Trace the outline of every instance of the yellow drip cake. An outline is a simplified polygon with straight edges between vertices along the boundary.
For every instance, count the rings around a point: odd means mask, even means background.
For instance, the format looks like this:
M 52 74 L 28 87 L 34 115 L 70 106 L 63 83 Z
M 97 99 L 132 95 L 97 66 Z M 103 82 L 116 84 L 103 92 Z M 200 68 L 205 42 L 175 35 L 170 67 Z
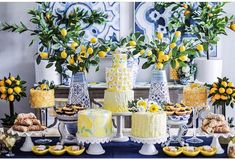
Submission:
M 197 83 L 192 83 L 184 87 L 183 92 L 183 104 L 190 107 L 195 107 L 206 106 L 207 104 L 207 88 L 204 86 Z
M 101 109 L 89 109 L 85 110 L 78 112 L 77 131 L 77 135 L 78 137 L 89 138 L 97 137 L 98 138 L 108 137 L 112 136 L 112 113 L 109 111 Z
M 120 53 L 117 51 L 112 55 L 112 59 L 113 65 L 112 63 L 112 68 L 107 68 L 106 71 L 106 76 L 107 90 L 105 90 L 104 99 L 104 109 L 109 110 L 113 112 L 128 112 L 128 101 L 132 101 L 134 98 L 134 91 L 132 90 L 133 86 L 133 73 L 132 69 L 128 68 L 127 67 L 127 55 L 125 54 Z
M 133 137 L 144 138 L 152 138 L 167 137 L 167 117 L 166 112 L 162 111 L 159 111 L 155 113 L 147 112 L 137 112 L 132 114 L 132 121 L 131 134 Z
M 32 108 L 42 108 L 51 107 L 55 105 L 55 102 L 54 89 L 46 90 L 38 90 L 33 88 L 31 89 L 30 90 L 30 103 Z

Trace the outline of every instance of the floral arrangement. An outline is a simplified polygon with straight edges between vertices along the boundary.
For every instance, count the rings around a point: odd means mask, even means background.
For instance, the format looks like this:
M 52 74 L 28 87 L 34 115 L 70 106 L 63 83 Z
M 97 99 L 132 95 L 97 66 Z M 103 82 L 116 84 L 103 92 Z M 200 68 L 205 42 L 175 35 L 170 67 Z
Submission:
M 191 60 L 187 57 L 190 55 L 196 55 L 198 52 L 198 46 L 194 45 L 192 40 L 186 40 L 186 39 L 182 41 L 180 39 L 181 35 L 181 31 L 177 31 L 173 34 L 171 34 L 167 37 L 163 37 L 163 33 L 159 32 L 156 33 L 156 39 L 154 39 L 149 43 L 147 45 L 147 49 L 146 53 L 142 55 L 143 57 L 147 58 L 147 61 L 143 64 L 142 68 L 145 69 L 152 65 L 155 65 L 158 70 L 163 70 L 168 63 L 170 63 L 172 68 L 177 68 L 180 66 L 185 66 L 185 62 Z
M 155 8 L 164 8 L 171 7 L 172 15 L 171 19 L 168 26 L 169 31 L 176 30 L 181 30 L 184 34 L 188 34 L 192 35 L 196 37 L 197 44 L 201 44 L 200 48 L 201 52 L 206 51 L 207 55 L 207 59 L 209 59 L 209 49 L 212 45 L 216 44 L 219 40 L 219 35 L 223 34 L 226 35 L 226 28 L 230 28 L 231 30 L 235 31 L 235 25 L 232 20 L 233 16 L 225 16 L 226 13 L 223 8 L 226 3 L 222 2 L 215 2 L 217 3 L 209 2 L 199 2 L 193 3 L 187 2 L 165 3 L 155 3 Z
M 3 23 L 0 30 L 5 30 L 20 33 L 26 32 L 30 32 L 35 38 L 39 38 L 40 42 L 39 52 L 35 54 L 37 65 L 43 60 L 47 58 L 48 62 L 47 68 L 51 67 L 55 61 L 56 71 L 60 73 L 65 75 L 63 71 L 63 66 L 65 66 L 74 73 L 81 71 L 88 71 L 90 65 L 97 65 L 99 61 L 98 54 L 102 59 L 106 54 L 107 48 L 97 44 L 99 40 L 93 38 L 89 41 L 84 40 L 85 31 L 81 27 L 82 24 L 92 25 L 93 24 L 105 24 L 107 17 L 107 15 L 101 12 L 93 11 L 89 12 L 83 9 L 77 8 L 71 11 L 69 15 L 65 13 L 58 15 L 53 12 L 52 8 L 49 3 L 45 2 L 46 3 L 38 3 L 40 4 L 38 8 L 29 10 L 28 13 L 31 17 L 30 21 L 32 24 L 38 26 L 33 29 L 26 27 L 23 23 L 11 25 L 7 23 Z M 30 44 L 31 46 L 34 42 L 34 38 Z
M 0 119 L 3 121 L 3 125 L 9 125 L 13 124 L 15 119 L 17 115 L 18 114 L 14 113 L 14 101 L 19 101 L 22 99 L 20 98 L 26 97 L 26 92 L 25 94 L 26 88 L 26 81 L 21 80 L 20 76 L 19 75 L 16 77 L 12 76 L 9 72 L 9 76 L 2 79 L 0 79 L 0 99 L 9 102 L 10 115 L 5 114 L 5 118 Z
M 213 83 L 214 84 L 206 84 L 206 85 L 209 89 L 210 90 L 208 98 L 210 98 L 212 103 L 212 105 L 217 106 L 224 106 L 229 105 L 233 108 L 234 103 L 235 99 L 235 87 L 234 87 L 232 82 L 230 82 L 228 78 L 224 77 L 225 78 L 218 78 L 218 81 Z
M 136 99 L 132 101 L 129 101 L 128 104 L 128 108 L 130 112 L 151 112 L 153 113 L 158 111 L 162 109 L 161 108 L 157 103 L 152 101 L 144 100 L 141 98 L 140 99 Z
M 55 85 L 53 81 L 49 82 L 48 80 L 43 80 L 39 82 L 38 83 L 34 88 L 36 90 L 43 90 L 47 91 L 51 89 L 54 89 L 55 87 Z

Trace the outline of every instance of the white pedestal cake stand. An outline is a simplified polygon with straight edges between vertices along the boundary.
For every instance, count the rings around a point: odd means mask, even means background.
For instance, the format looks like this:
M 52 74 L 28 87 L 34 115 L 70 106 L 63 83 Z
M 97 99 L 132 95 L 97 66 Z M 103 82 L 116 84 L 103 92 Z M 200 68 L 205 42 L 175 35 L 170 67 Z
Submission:
M 143 143 L 143 145 L 139 151 L 140 154 L 145 155 L 154 155 L 158 154 L 158 152 L 154 145 L 155 144 L 159 144 L 165 142 L 167 140 L 167 136 L 163 137 L 155 138 L 142 138 L 131 136 L 130 135 L 131 140 L 138 143 Z
M 102 146 L 101 144 L 110 142 L 112 138 L 113 137 L 102 137 L 104 138 L 88 137 L 86 138 L 77 136 L 77 140 L 82 143 L 85 143 L 90 144 L 86 152 L 88 153 L 86 154 L 95 155 L 101 155 L 105 153 L 105 151 Z
M 129 137 L 128 136 L 124 136 L 123 133 L 123 129 L 124 117 L 130 116 L 133 114 L 130 112 L 124 112 L 122 113 L 112 113 L 112 116 L 116 116 L 117 118 L 117 132 L 115 136 L 113 137 L 112 141 L 119 142 L 124 142 L 129 141 Z
M 12 134 L 13 135 L 17 134 L 17 135 L 21 136 L 25 136 L 25 141 L 20 149 L 21 151 L 26 152 L 31 152 L 32 150 L 32 148 L 34 145 L 32 141 L 31 136 L 34 135 L 38 136 L 40 134 L 44 132 L 42 131 L 34 131 L 24 132 L 14 131 L 11 127 L 8 131 L 8 133 Z

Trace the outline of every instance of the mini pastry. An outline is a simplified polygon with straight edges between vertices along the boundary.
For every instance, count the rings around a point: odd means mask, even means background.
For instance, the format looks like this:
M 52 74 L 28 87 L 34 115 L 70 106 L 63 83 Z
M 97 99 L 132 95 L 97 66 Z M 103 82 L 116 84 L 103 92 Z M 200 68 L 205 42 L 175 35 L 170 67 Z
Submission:
M 33 125 L 33 123 L 32 119 L 26 118 L 19 118 L 21 119 L 16 119 L 14 124 L 16 125 L 29 126 Z
M 46 147 L 45 145 L 41 145 L 37 146 L 36 150 L 39 151 L 43 151 L 47 148 Z
M 19 125 L 14 125 L 12 126 L 13 130 L 21 132 L 27 132 L 28 131 L 28 127 Z
M 63 149 L 63 146 L 61 145 L 56 145 L 53 150 L 55 151 L 59 151 Z
M 166 111 L 166 114 L 168 115 L 172 115 L 176 112 L 172 111 Z
M 184 155 L 189 157 L 193 157 L 197 156 L 200 152 L 200 148 L 191 146 L 186 146 L 188 147 L 183 147 L 183 153 Z
M 25 118 L 30 119 L 36 119 L 36 118 L 35 114 L 31 113 L 21 113 L 17 115 L 17 119 L 27 119 Z
M 218 150 L 214 147 L 208 146 L 202 146 L 201 149 L 201 153 L 202 155 L 207 157 L 214 156 L 217 151 Z
M 175 157 L 176 157 L 182 153 L 182 148 L 178 147 L 170 146 L 165 147 L 163 149 L 164 153 L 168 155 L 168 156 Z
M 185 111 L 176 111 L 175 114 L 181 116 L 183 116 L 187 114 L 187 112 Z

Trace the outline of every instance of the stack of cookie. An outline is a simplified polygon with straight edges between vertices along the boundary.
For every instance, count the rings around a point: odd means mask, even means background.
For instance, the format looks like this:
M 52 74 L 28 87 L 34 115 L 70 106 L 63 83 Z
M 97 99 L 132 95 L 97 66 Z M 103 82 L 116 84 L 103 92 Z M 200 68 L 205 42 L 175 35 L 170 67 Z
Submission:
M 191 114 L 192 110 L 191 108 L 185 106 L 184 104 L 180 103 L 172 104 L 174 103 L 166 103 L 163 108 L 166 112 L 168 116 L 169 115 L 173 115 L 182 116 L 186 115 Z

